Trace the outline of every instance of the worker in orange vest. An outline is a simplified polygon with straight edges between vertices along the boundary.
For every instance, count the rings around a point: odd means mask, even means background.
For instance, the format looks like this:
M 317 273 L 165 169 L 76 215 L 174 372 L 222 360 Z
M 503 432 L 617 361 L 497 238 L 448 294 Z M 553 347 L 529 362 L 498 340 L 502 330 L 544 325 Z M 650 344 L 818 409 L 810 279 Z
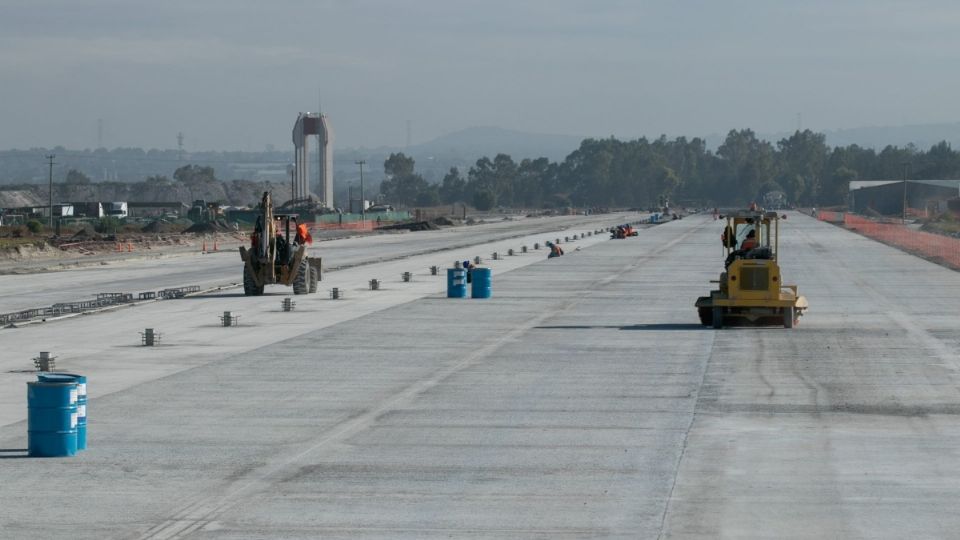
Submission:
M 751 250 L 757 246 L 756 237 L 756 231 L 752 228 L 748 233 L 746 237 L 741 244 L 740 249 L 745 252 Z

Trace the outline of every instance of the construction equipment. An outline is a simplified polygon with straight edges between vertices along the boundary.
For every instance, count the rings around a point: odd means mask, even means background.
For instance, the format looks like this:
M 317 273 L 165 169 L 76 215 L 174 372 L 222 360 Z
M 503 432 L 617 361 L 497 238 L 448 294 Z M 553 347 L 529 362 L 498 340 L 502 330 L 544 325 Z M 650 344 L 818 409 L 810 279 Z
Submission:
M 316 292 L 317 283 L 321 278 L 321 258 L 309 258 L 306 253 L 306 244 L 312 242 L 304 224 L 296 225 L 297 214 L 274 214 L 272 200 L 269 192 L 264 192 L 259 208 L 260 212 L 251 239 L 251 249 L 242 246 L 238 249 L 244 263 L 243 278 L 244 292 L 247 296 L 263 294 L 265 284 L 279 284 L 293 287 L 294 294 L 304 294 Z
M 737 212 L 726 216 L 726 224 L 722 239 L 727 258 L 725 271 L 720 274 L 719 289 L 711 291 L 710 295 L 698 298 L 696 304 L 701 324 L 718 329 L 728 326 L 744 325 L 749 326 L 782 326 L 792 329 L 808 306 L 807 300 L 799 294 L 797 285 L 783 285 L 780 268 L 777 262 L 778 252 L 779 217 L 777 213 L 751 209 Z
M 188 211 L 187 216 L 193 223 L 210 223 L 215 222 L 222 218 L 223 213 L 218 202 L 208 202 L 202 199 L 194 200 L 192 207 Z

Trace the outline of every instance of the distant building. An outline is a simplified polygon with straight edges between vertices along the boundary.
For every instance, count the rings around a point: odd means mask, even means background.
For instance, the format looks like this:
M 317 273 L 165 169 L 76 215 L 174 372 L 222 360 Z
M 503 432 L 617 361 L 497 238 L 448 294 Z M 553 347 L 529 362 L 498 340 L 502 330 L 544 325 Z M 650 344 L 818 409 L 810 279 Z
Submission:
M 867 180 L 853 181 L 849 182 L 848 206 L 851 211 L 861 214 L 899 215 L 903 213 L 905 197 L 907 208 L 938 212 L 946 211 L 948 200 L 957 198 L 960 193 L 960 179 L 956 180 L 876 180 Z

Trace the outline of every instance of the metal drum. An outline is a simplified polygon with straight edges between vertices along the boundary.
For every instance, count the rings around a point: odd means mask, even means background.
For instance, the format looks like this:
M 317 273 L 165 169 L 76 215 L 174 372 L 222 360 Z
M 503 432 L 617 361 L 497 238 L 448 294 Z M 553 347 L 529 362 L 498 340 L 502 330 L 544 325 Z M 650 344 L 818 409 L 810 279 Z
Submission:
M 38 380 L 42 382 L 68 382 L 72 381 L 77 383 L 77 413 L 78 417 L 77 428 L 77 447 L 78 451 L 87 449 L 87 380 L 86 376 L 68 373 L 39 373 Z
M 78 390 L 76 382 L 65 377 L 62 382 L 31 381 L 27 383 L 28 417 L 28 454 L 34 457 L 55 457 L 74 456 L 77 451 L 77 434 L 78 414 L 77 410 Z
M 462 268 L 449 268 L 447 271 L 447 298 L 467 298 L 466 270 Z
M 490 298 L 492 294 L 492 273 L 490 268 L 476 268 L 471 271 L 472 275 L 472 288 L 471 292 L 472 298 Z

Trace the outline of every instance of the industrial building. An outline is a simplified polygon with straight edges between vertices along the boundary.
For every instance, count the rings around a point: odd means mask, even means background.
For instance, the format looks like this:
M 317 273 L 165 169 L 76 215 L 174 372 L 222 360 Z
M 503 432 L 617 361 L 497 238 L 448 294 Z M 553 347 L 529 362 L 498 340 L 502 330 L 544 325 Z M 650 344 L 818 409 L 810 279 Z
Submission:
M 848 206 L 851 211 L 862 214 L 901 215 L 905 208 L 923 210 L 933 214 L 947 210 L 947 201 L 960 197 L 960 180 L 862 180 L 849 182 Z

